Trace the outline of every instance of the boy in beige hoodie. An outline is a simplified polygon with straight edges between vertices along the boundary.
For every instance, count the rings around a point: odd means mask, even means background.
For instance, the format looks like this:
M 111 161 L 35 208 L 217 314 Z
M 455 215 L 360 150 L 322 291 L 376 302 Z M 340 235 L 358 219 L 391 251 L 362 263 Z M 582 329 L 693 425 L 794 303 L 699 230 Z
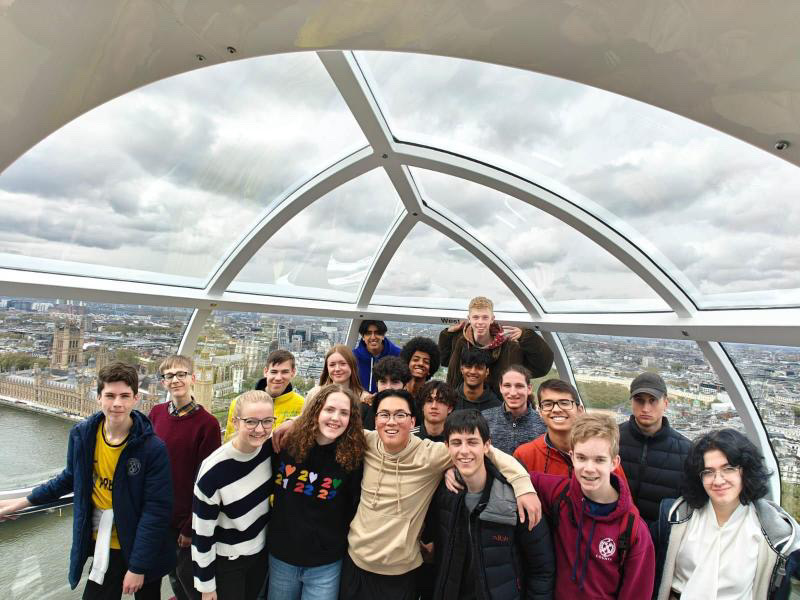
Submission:
M 345 600 L 371 600 L 414 599 L 416 594 L 416 572 L 422 561 L 419 540 L 426 512 L 443 473 L 453 464 L 445 444 L 410 436 L 410 431 L 414 424 L 412 395 L 404 390 L 386 390 L 375 395 L 376 431 L 365 431 L 367 441 L 360 502 L 348 536 L 348 553 L 343 562 L 339 598 Z M 528 474 L 522 466 L 510 456 L 493 449 L 488 456 L 513 487 L 519 502 L 521 521 L 527 513 L 530 528 L 539 520 L 538 503 L 534 501 L 535 493 Z M 280 443 L 281 437 L 278 433 L 275 442 Z

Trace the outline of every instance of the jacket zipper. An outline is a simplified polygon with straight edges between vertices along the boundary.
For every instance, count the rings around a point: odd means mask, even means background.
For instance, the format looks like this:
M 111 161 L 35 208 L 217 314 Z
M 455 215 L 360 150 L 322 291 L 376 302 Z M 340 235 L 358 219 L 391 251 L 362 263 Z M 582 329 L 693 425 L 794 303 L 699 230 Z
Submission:
M 640 458 L 639 475 L 636 487 L 636 492 L 635 496 L 638 501 L 639 498 L 639 493 L 641 488 L 643 476 L 646 469 L 647 463 L 646 461 L 648 450 L 649 439 L 645 439 L 643 444 L 641 456 Z

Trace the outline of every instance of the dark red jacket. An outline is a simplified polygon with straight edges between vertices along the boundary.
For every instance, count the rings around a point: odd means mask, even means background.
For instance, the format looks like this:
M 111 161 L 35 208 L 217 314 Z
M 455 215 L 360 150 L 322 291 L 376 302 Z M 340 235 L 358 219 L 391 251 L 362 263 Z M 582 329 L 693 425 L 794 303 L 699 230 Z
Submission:
M 556 584 L 554 598 L 580 598 L 584 600 L 618 599 L 623 600 L 642 600 L 651 598 L 654 583 L 655 563 L 654 549 L 647 525 L 636 513 L 633 541 L 622 566 L 623 578 L 620 586 L 620 565 L 617 550 L 618 539 L 625 526 L 631 507 L 635 510 L 627 484 L 612 473 L 612 483 L 620 491 L 616 509 L 607 516 L 591 515 L 577 479 L 573 476 L 568 485 L 567 498 L 559 510 L 558 523 L 552 525 L 556 560 Z M 546 514 L 550 514 L 561 488 L 558 484 L 568 478 L 561 476 L 530 473 Z

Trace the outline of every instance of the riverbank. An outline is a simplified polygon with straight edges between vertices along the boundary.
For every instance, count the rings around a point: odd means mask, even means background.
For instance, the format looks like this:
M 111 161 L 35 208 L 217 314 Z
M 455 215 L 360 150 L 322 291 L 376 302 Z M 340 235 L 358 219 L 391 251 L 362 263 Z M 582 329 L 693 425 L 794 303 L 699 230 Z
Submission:
M 24 411 L 47 415 L 74 423 L 82 420 L 81 417 L 66 414 L 47 407 L 5 396 L 0 395 L 0 404 L 12 408 Z

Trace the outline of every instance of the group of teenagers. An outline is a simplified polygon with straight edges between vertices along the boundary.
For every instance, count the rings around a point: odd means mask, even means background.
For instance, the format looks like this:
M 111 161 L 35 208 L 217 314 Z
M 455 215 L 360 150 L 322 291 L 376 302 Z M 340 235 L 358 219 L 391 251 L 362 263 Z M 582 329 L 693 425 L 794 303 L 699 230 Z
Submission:
M 64 472 L 20 499 L 0 501 L 0 521 L 23 509 L 74 493 L 74 521 L 68 582 L 76 588 L 88 558 L 93 556 L 83 597 L 109 599 L 132 593 L 139 600 L 161 597 L 161 579 L 168 574 L 176 600 L 291 600 L 494 599 L 744 600 L 787 599 L 800 552 L 800 527 L 780 506 L 767 499 L 769 474 L 759 450 L 741 433 L 730 428 L 709 432 L 691 442 L 671 427 L 665 414 L 669 399 L 663 378 L 645 371 L 630 383 L 631 419 L 620 425 L 605 412 L 587 412 L 576 389 L 567 381 L 547 379 L 533 392 L 530 379 L 548 374 L 554 357 L 536 331 L 497 325 L 489 298 L 472 299 L 466 320 L 441 332 L 439 341 L 414 337 L 401 349 L 390 342 L 383 321 L 362 321 L 357 349 L 337 344 L 327 353 L 319 383 L 304 397 L 291 388 L 296 369 L 292 353 L 276 349 L 267 358 L 263 380 L 231 402 L 225 429 L 192 397 L 193 362 L 179 354 L 165 359 L 158 370 L 169 397 L 146 416 L 134 409 L 138 398 L 138 371 L 119 362 L 99 369 L 97 391 L 100 410 L 71 429 Z M 447 382 L 431 378 L 442 363 L 448 367 Z

